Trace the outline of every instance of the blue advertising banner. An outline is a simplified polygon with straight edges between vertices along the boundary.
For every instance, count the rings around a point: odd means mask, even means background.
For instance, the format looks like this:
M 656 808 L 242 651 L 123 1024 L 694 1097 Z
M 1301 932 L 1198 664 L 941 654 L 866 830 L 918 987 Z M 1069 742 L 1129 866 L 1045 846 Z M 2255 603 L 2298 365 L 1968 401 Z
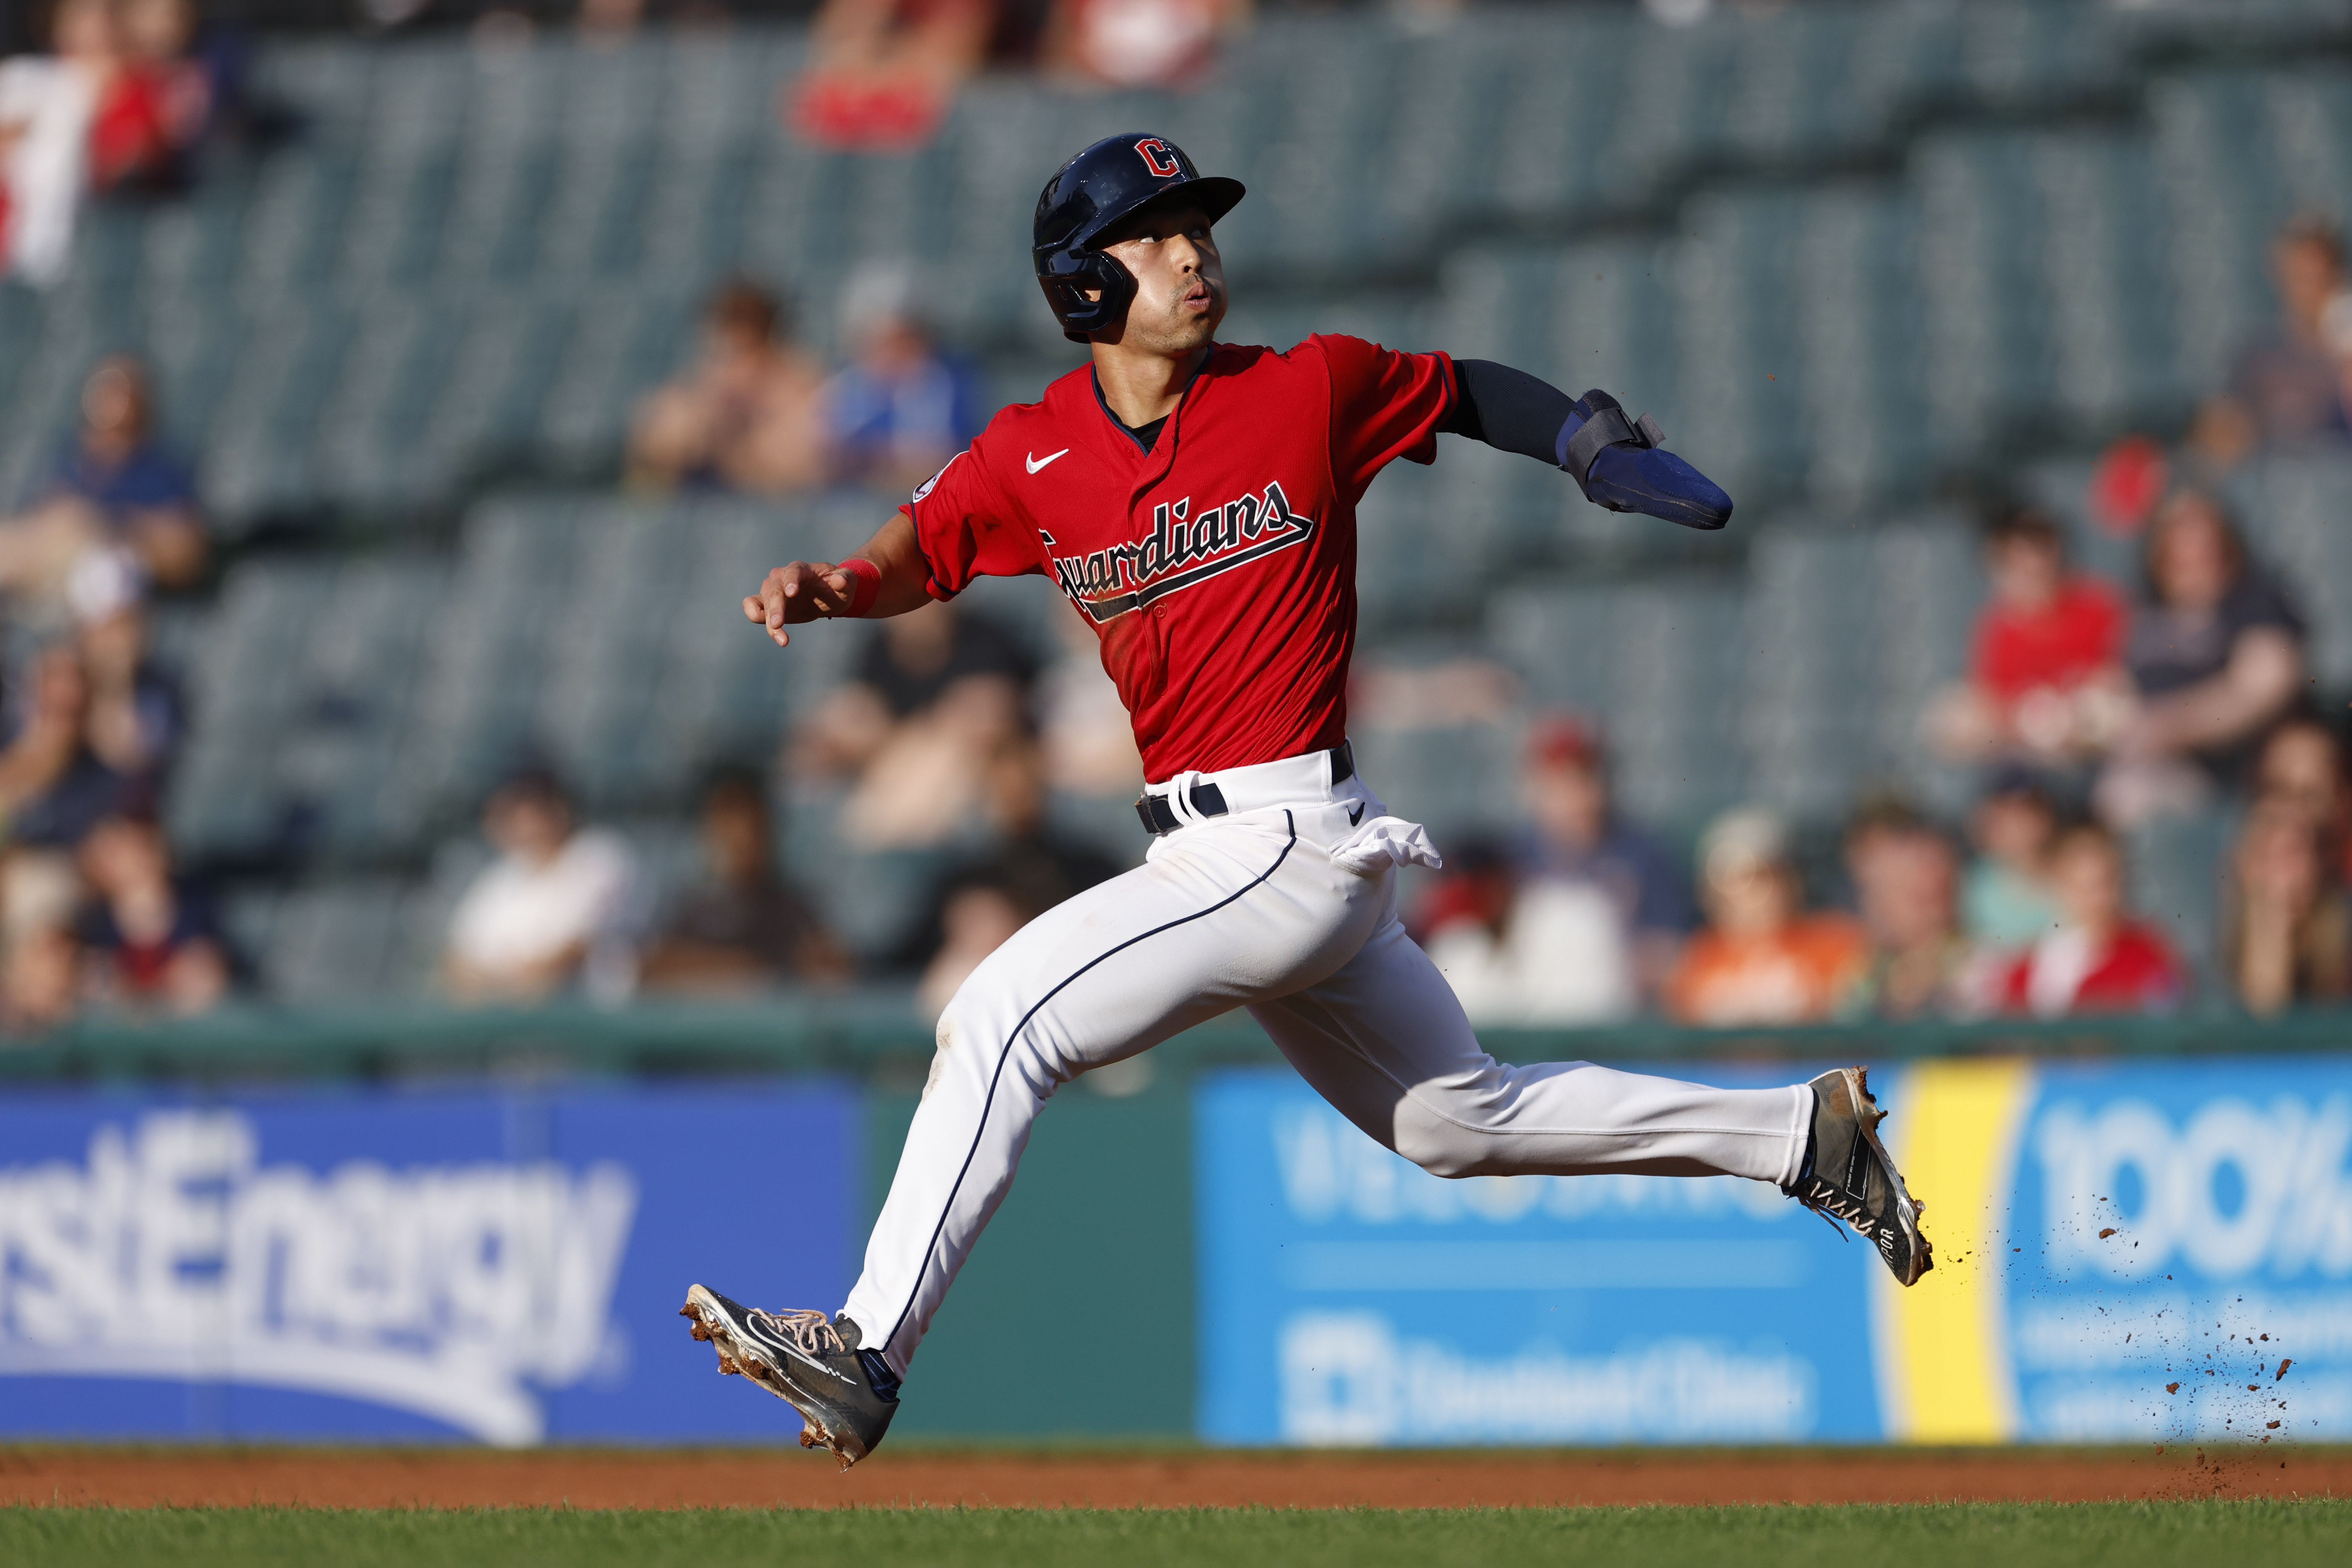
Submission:
M 1433 1177 L 1371 1142 L 1288 1073 L 1237 1070 L 1204 1080 L 1195 1100 L 1202 1437 L 1221 1443 L 1401 1444 L 1869 1440 L 1881 1433 L 1867 1352 L 1869 1273 L 1882 1265 L 1769 1187 L 1734 1179 Z M 1716 1070 L 1709 1079 L 1741 1086 L 1789 1079 Z
M 648 1441 L 786 1436 L 798 1426 L 788 1408 L 716 1372 L 676 1312 L 695 1279 L 763 1305 L 833 1305 L 845 1294 L 851 1260 L 857 1100 L 835 1084 L 259 1092 L 202 1101 L 83 1091 L 15 1092 L 0 1100 L 0 1433 L 10 1436 L 462 1440 L 520 1446 L 552 1439 Z
M 2021 1070 L 2008 1105 L 1993 1104 L 1979 1139 L 2011 1173 L 1991 1211 L 2008 1216 L 2005 1238 L 1988 1234 L 1997 1268 L 1973 1270 L 1996 1436 L 2048 1439 L 2352 1437 L 2352 1060 L 2287 1058 L 2157 1066 L 2063 1066 Z M 1905 1358 L 1941 1359 L 1929 1335 L 1903 1342 Z
M 1949 1442 L 2352 1439 L 2352 1058 L 2050 1066 L 2007 1060 L 1943 1061 L 1874 1075 L 1890 1142 L 1926 1212 L 1938 1267 L 1910 1291 L 1894 1286 L 1870 1252 L 1757 1184 L 1626 1177 L 1434 1179 L 1375 1145 L 1287 1075 L 1237 1071 L 1203 1081 L 1196 1103 L 1202 1436 L 1227 1444 L 1869 1440 Z M 1730 1084 L 1790 1080 L 1804 1068 L 1756 1077 L 1701 1068 L 1689 1075 Z

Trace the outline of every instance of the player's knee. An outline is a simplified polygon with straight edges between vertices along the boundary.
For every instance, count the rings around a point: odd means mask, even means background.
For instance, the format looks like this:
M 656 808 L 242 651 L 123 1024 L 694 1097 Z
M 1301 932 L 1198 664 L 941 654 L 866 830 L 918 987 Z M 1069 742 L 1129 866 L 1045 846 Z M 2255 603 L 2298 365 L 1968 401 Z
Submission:
M 1395 1152 L 1432 1175 L 1451 1179 L 1482 1173 L 1478 1151 L 1468 1146 L 1462 1130 L 1434 1121 L 1400 1116 L 1396 1127 Z
M 968 1091 L 985 1092 L 991 1080 L 1005 1073 L 1044 1097 L 1080 1074 L 1088 1064 L 1071 1061 L 1052 1047 L 1047 1030 L 1020 1027 L 1021 1020 L 1008 1013 L 997 998 L 960 994 L 942 1013 L 935 1031 L 935 1050 L 923 1093 L 927 1099 L 943 1080 L 952 1079 Z
M 988 1048 L 992 1033 L 983 1026 L 984 1019 L 957 1003 L 952 1003 L 941 1015 L 935 1030 L 935 1048 L 922 1095 L 927 1100 L 944 1080 L 958 1079 L 961 1088 L 971 1089 L 971 1078 L 983 1070 L 982 1057 L 993 1057 Z

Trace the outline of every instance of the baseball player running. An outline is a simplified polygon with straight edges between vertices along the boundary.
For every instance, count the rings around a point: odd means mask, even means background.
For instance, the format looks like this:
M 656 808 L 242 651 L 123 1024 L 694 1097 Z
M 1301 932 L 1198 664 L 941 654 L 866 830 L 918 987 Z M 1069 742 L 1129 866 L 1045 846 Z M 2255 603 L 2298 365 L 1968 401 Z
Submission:
M 1509 1067 L 1484 1052 L 1447 983 L 1399 922 L 1396 868 L 1440 863 L 1422 826 L 1391 814 L 1356 770 L 1345 730 L 1345 691 L 1355 632 L 1356 505 L 1390 461 L 1432 462 L 1439 434 L 1465 437 L 1563 468 L 1595 503 L 1710 530 L 1727 522 L 1730 499 L 1599 390 L 1577 398 L 1496 363 L 1393 352 L 1351 337 L 1315 336 L 1286 353 L 1216 342 L 1228 291 L 1212 226 L 1244 196 L 1239 182 L 1205 176 L 1167 139 L 1139 132 L 1101 140 L 1066 163 L 1045 187 L 1034 216 L 1034 270 L 1067 337 L 1090 345 L 1091 363 L 1054 382 L 1038 403 L 1007 407 L 848 561 L 782 565 L 741 605 L 780 647 L 810 620 L 901 615 L 988 576 L 1048 574 L 1088 620 L 1129 714 L 1150 782 L 1137 809 L 1152 838 L 1144 865 L 1040 915 L 978 967 L 941 1015 L 930 1075 L 854 1289 L 839 1313 L 751 1310 L 696 1283 L 683 1310 L 727 1373 L 747 1374 L 803 1414 L 802 1442 L 854 1464 L 883 1438 L 918 1345 L 1011 1181 L 1034 1118 L 1059 1086 L 1236 1007 L 1246 1007 L 1305 1079 L 1371 1138 L 1438 1176 L 1640 1173 L 1765 1181 L 1860 1232 L 1905 1286 L 1931 1267 L 1914 1202 L 1874 1131 L 1882 1117 L 1859 1067 L 1776 1089 L 1721 1089 L 1572 1062 Z

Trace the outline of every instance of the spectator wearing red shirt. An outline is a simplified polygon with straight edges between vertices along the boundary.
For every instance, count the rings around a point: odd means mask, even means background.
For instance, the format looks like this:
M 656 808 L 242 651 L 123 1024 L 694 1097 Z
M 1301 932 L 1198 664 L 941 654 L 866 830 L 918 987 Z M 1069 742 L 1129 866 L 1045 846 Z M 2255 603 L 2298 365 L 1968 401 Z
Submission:
M 1931 736 L 1945 753 L 1968 760 L 2009 759 L 2057 767 L 2077 763 L 2102 751 L 2129 711 L 2122 660 L 2127 624 L 2126 603 L 2117 590 L 2095 576 L 2069 571 L 2060 531 L 2041 512 L 2020 511 L 1999 518 L 1988 530 L 1984 555 L 1991 593 L 1976 627 L 1969 675 L 1963 684 L 1941 696 L 1928 716 Z
M 811 24 L 813 62 L 799 81 L 787 90 L 785 118 L 802 136 L 824 147 L 881 152 L 911 150 L 929 141 L 943 121 L 961 83 L 982 66 L 999 19 L 997 0 L 824 0 Z
M 2051 850 L 2051 868 L 2062 920 L 2011 964 L 2002 991 L 2006 1010 L 2044 1017 L 2105 1013 L 2162 1013 L 2177 1008 L 2188 990 L 2185 970 L 2165 939 L 2149 927 L 2128 917 L 2125 904 L 2123 856 L 2115 837 L 2103 826 L 2087 822 L 2063 831 Z

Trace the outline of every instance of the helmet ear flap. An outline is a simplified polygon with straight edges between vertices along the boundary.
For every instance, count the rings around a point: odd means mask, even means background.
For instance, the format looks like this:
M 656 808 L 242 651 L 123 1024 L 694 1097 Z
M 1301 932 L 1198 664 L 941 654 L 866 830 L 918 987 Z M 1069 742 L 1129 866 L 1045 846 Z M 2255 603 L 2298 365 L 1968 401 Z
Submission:
M 1039 281 L 1052 310 L 1070 341 L 1086 342 L 1092 333 L 1119 324 L 1137 290 L 1137 280 L 1119 260 L 1107 254 L 1090 250 L 1063 250 L 1047 255 L 1039 269 Z M 1087 300 L 1086 290 L 1097 290 L 1098 299 Z

